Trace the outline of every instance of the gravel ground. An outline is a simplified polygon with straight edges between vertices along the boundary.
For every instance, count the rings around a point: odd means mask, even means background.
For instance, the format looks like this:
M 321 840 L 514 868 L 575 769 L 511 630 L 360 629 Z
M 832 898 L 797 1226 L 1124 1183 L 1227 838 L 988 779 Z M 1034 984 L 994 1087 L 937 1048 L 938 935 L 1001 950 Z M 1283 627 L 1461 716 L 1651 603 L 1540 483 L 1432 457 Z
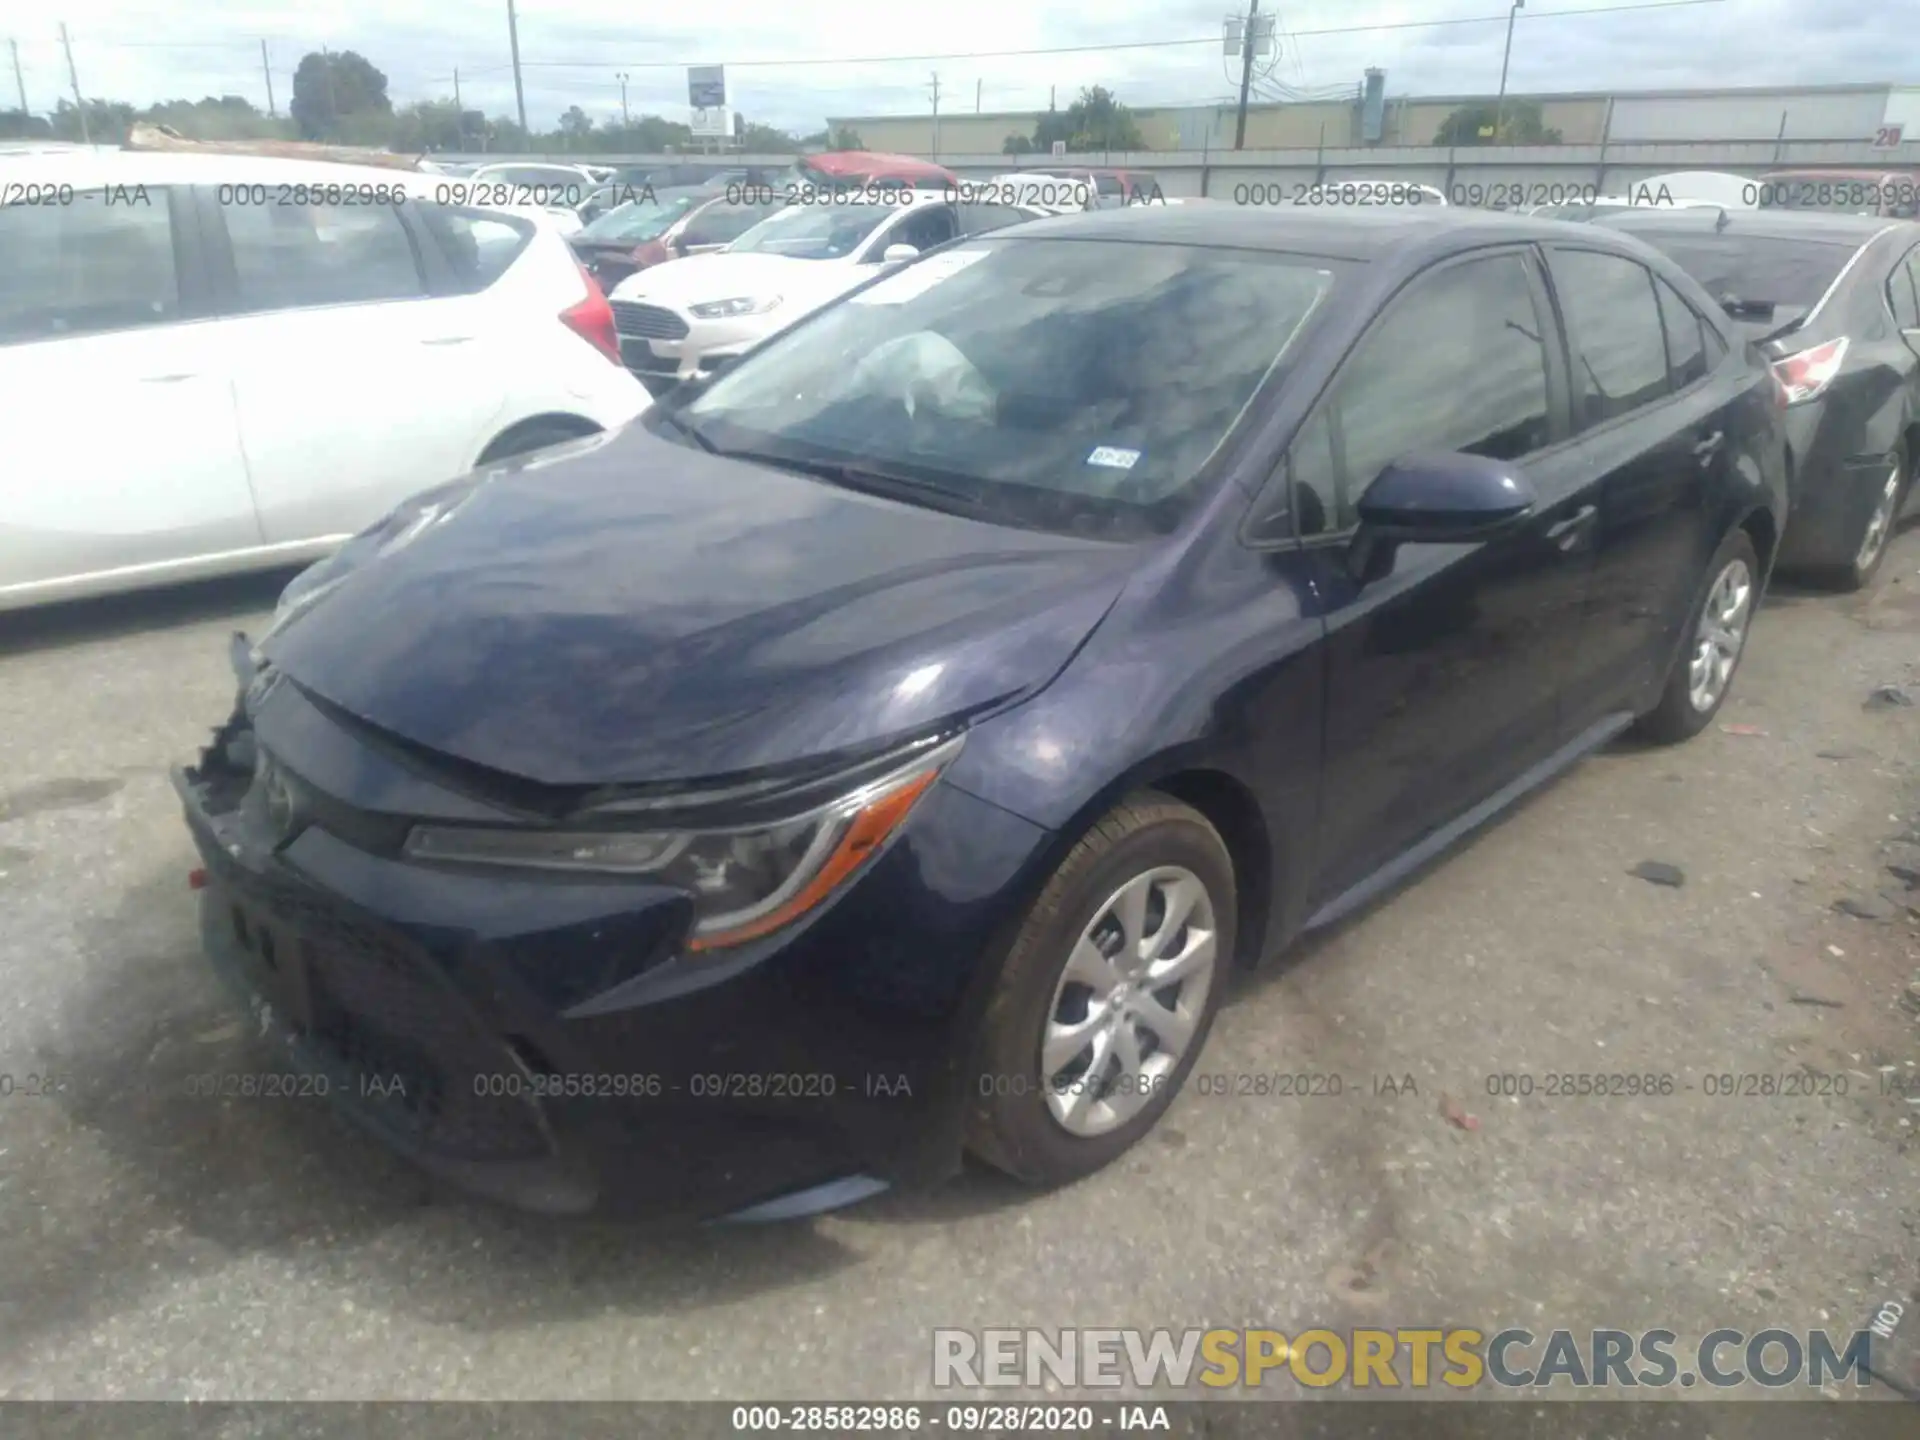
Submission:
M 1667 1327 L 1689 1337 L 1724 1326 L 1852 1329 L 1882 1300 L 1920 1282 L 1919 1107 L 1879 1093 L 1880 1066 L 1914 1074 L 1920 1031 L 1900 1000 L 1920 964 L 1920 933 L 1886 864 L 1920 867 L 1920 708 L 1863 708 L 1875 686 L 1920 684 L 1920 534 L 1904 536 L 1870 600 L 1783 592 L 1768 606 L 1721 724 L 1679 750 L 1610 748 L 1363 916 L 1247 982 L 1223 1014 L 1201 1068 L 1223 1076 L 1309 1071 L 1342 1076 L 1341 1099 L 1185 1094 L 1152 1139 L 1104 1174 L 1038 1198 L 985 1174 L 800 1225 L 682 1233 L 526 1219 L 439 1193 L 311 1101 L 190 1099 L 187 1076 L 263 1066 L 195 951 L 187 840 L 165 774 L 226 712 L 225 632 L 260 625 L 276 586 L 262 580 L 0 619 L 0 1073 L 16 1077 L 0 1113 L 0 1389 L 7 1398 L 902 1398 L 931 1395 L 931 1327 L 1480 1325 Z M 1666 1098 L 1493 1098 L 1488 1075 L 1672 1073 Z M 1847 1098 L 1709 1097 L 1702 1078 L 1806 1068 L 1853 1076 Z M 1679 867 L 1679 889 L 1630 876 L 1647 859 Z M 27 1075 L 70 1076 L 61 1094 L 23 1094 Z

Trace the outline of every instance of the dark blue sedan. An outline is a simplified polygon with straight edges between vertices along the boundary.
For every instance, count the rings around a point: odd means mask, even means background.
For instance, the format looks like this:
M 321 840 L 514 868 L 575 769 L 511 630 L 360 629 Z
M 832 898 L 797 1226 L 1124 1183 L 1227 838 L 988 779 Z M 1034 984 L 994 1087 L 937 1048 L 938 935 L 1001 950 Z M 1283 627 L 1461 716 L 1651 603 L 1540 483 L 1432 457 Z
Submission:
M 1785 512 L 1781 389 L 1693 279 L 1628 235 L 1470 212 L 1282 214 L 1198 207 L 1079 214 L 956 243 L 891 271 L 657 406 L 642 422 L 430 491 L 294 584 L 267 636 L 235 647 L 241 703 L 196 764 L 176 776 L 205 869 L 197 875 L 207 952 L 301 1069 L 379 1136 L 455 1183 L 532 1209 L 765 1218 L 806 1213 L 952 1173 L 969 1153 L 1035 1184 L 1068 1182 L 1114 1159 L 1156 1124 L 1196 1061 L 1232 973 L 1352 910 L 1623 729 L 1679 741 L 1705 727 L 1725 698 L 1767 579 Z

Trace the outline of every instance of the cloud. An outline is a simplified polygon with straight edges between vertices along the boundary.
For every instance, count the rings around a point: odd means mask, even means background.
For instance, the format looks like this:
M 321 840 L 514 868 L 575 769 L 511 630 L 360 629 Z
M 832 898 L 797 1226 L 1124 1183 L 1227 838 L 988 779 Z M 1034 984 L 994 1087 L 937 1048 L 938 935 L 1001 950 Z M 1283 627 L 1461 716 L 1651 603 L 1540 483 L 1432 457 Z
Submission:
M 917 7 L 863 0 L 710 0 L 689 18 L 613 20 L 603 0 L 520 0 L 518 28 L 529 121 L 543 129 L 575 103 L 598 120 L 619 116 L 622 72 L 630 110 L 685 118 L 685 63 L 726 63 L 732 104 L 749 119 L 802 131 L 819 129 L 827 115 L 926 112 L 936 71 L 947 111 L 1031 109 L 1099 82 L 1134 105 L 1206 103 L 1234 93 L 1238 70 L 1213 39 L 1231 0 L 1119 1 L 1033 6 L 1029 0 L 966 0 L 965 5 Z M 275 102 L 283 114 L 300 56 L 321 47 L 357 50 L 387 74 L 397 103 L 453 95 L 455 71 L 467 105 L 511 116 L 514 100 L 504 0 L 457 6 L 420 0 L 246 0 L 185 11 L 176 0 L 68 0 L 16 31 L 30 107 L 43 113 L 71 92 L 57 25 L 66 18 L 83 94 L 137 103 L 233 92 L 266 104 L 260 42 L 267 41 Z M 1620 0 L 1533 0 L 1514 26 L 1510 92 L 1808 84 L 1884 80 L 1920 28 L 1920 0 L 1891 0 L 1841 13 L 1781 0 L 1733 0 L 1615 14 L 1560 14 Z M 1386 69 L 1389 94 L 1491 93 L 1497 86 L 1506 31 L 1504 0 L 1300 0 L 1281 9 L 1282 44 L 1258 87 L 1268 95 L 1356 89 L 1367 66 Z M 1152 48 L 1000 58 L 849 63 L 845 59 L 1158 41 Z M 1378 28 L 1451 16 L 1483 22 L 1430 28 Z

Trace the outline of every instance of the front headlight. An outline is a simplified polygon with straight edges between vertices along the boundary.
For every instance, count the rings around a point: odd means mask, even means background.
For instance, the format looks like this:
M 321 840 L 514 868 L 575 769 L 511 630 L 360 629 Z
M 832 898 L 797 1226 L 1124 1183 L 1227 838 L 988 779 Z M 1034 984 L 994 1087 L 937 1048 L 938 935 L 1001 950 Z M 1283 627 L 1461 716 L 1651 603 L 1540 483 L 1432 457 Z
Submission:
M 696 914 L 689 950 L 710 951 L 756 939 L 786 926 L 821 904 L 886 843 L 959 750 L 963 739 L 956 736 L 898 769 L 860 785 L 836 799 L 788 819 L 742 828 L 643 832 L 613 829 L 534 830 L 438 825 L 416 825 L 404 845 L 408 858 L 425 861 L 648 877 L 688 892 Z
M 691 315 L 703 319 L 726 318 L 766 313 L 781 304 L 783 296 L 774 295 L 765 297 L 737 297 L 689 306 Z

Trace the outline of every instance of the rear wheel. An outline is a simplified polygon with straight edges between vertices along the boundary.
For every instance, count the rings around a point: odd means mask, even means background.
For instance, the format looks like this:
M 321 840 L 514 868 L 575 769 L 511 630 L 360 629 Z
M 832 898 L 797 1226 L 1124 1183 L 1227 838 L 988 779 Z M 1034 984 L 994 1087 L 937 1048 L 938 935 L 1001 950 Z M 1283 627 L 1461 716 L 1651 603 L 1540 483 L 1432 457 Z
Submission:
M 1157 792 L 1142 792 L 1109 812 L 1075 847 L 1039 897 L 1014 943 L 986 1018 L 982 1069 L 969 1115 L 968 1146 L 979 1158 L 1031 1184 L 1056 1185 L 1092 1173 L 1126 1151 L 1158 1122 L 1199 1055 L 1224 989 L 1235 941 L 1236 888 L 1232 863 L 1221 837 L 1198 811 Z
M 1891 541 L 1908 482 L 1909 461 L 1903 445 L 1896 453 L 1888 472 L 1880 478 L 1867 515 L 1862 522 L 1853 559 L 1833 576 L 1837 587 L 1846 591 L 1856 591 L 1870 584 L 1884 559 Z
M 1676 658 L 1658 706 L 1638 719 L 1636 731 L 1649 740 L 1666 743 L 1685 740 L 1703 730 L 1723 704 L 1744 649 L 1754 612 L 1760 600 L 1758 559 L 1751 538 L 1744 530 L 1734 530 L 1722 544 L 1707 569 L 1707 581 L 1689 615 L 1686 640 Z

